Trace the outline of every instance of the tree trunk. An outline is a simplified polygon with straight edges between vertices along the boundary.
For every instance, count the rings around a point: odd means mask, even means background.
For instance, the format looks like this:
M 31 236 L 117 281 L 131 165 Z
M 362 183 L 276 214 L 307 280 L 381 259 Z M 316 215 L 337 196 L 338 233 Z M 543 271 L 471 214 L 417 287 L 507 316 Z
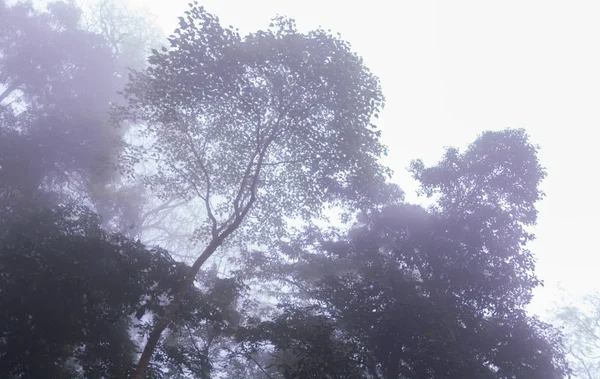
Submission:
M 150 362 L 154 352 L 160 340 L 161 335 L 174 318 L 178 311 L 184 297 L 193 285 L 196 276 L 204 263 L 216 250 L 223 242 L 226 236 L 222 235 L 213 239 L 187 272 L 185 277 L 176 292 L 173 299 L 166 308 L 163 316 L 159 318 L 155 324 L 153 329 L 150 334 L 136 368 L 133 379 L 144 379 Z
M 171 322 L 177 313 L 184 297 L 193 285 L 196 276 L 204 263 L 240 225 L 256 200 L 255 191 L 257 181 L 256 176 L 253 183 L 252 190 L 252 194 L 248 202 L 240 213 L 234 219 L 230 225 L 219 234 L 213 237 L 211 241 L 202 253 L 190 268 L 174 296 L 173 300 L 166 308 L 163 316 L 159 318 L 150 334 L 139 361 L 132 379 L 144 379 L 146 374 L 147 368 L 163 332 Z
M 213 229 L 213 237 L 208 245 L 189 270 L 174 296 L 173 300 L 166 308 L 163 316 L 159 318 L 150 334 L 139 361 L 132 379 L 145 379 L 146 371 L 155 350 L 160 340 L 162 333 L 172 321 L 179 310 L 183 298 L 193 285 L 195 278 L 203 264 L 232 233 L 237 230 L 256 201 L 256 192 L 259 176 L 266 151 L 270 144 L 275 139 L 272 135 L 263 146 L 259 146 L 257 153 L 252 159 L 248 166 L 250 169 L 256 155 L 258 155 L 258 160 L 250 188 L 250 197 L 245 205 L 241 209 L 236 209 L 235 216 L 231 222 L 221 233 Z M 244 183 L 242 182 L 240 190 L 240 194 L 243 189 Z

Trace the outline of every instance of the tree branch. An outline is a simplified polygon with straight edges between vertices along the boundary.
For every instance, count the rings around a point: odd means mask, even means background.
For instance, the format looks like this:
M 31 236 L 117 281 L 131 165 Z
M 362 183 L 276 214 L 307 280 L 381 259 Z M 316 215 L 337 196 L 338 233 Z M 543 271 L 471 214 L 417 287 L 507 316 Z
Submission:
M 204 199 L 206 211 L 209 218 L 212 224 L 211 229 L 211 233 L 214 239 L 218 234 L 218 222 L 212 211 L 212 208 L 210 203 L 211 189 L 211 180 L 210 175 L 204 161 L 197 150 L 194 142 L 192 137 L 186 127 L 186 129 L 184 133 L 187 138 L 189 146 L 201 170 L 204 175 L 206 183 L 206 189 Z
M 255 161 L 256 157 L 260 154 L 261 150 L 259 141 L 257 141 L 257 145 L 255 150 L 252 154 L 250 158 L 242 176 L 237 194 L 233 204 L 234 208 L 234 215 L 239 214 L 240 207 L 240 203 L 245 189 L 245 184 L 249 176 Z
M 184 320 L 184 326 L 186 329 L 189 335 L 190 340 L 195 351 L 200 355 L 204 355 L 204 354 L 197 345 L 195 338 L 188 324 Z
M 594 379 L 590 370 L 583 359 L 576 354 L 575 353 L 571 347 L 570 346 L 569 350 L 571 354 L 575 359 L 579 361 L 579 362 L 583 367 L 585 371 L 585 372 L 589 379 Z
M 268 379 L 273 379 L 273 377 L 268 373 L 266 371 L 251 355 L 250 353 L 245 353 L 246 358 L 249 359 L 254 362 L 257 366 L 263 373 Z
M 288 160 L 273 162 L 267 162 L 263 163 L 263 166 L 276 166 L 280 165 L 289 164 L 300 163 L 310 161 L 310 158 L 304 158 L 306 159 Z
M 172 204 L 176 199 L 177 198 L 173 197 L 160 205 L 143 213 L 142 217 L 140 217 L 144 220 L 151 216 L 151 215 L 155 215 L 163 211 L 172 209 L 184 204 L 188 202 L 187 201 L 183 201 L 173 204 Z

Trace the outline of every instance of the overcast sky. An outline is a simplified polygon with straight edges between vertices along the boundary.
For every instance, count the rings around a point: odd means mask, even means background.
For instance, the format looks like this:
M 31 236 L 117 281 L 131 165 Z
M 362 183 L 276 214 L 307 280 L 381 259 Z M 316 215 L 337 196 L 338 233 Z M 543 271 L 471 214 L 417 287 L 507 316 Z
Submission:
M 379 123 L 391 152 L 386 161 L 396 172 L 395 180 L 406 190 L 410 200 L 415 200 L 415 184 L 405 170 L 412 158 L 423 158 L 428 165 L 435 163 L 447 145 L 463 147 L 484 130 L 523 127 L 542 148 L 540 158 L 550 174 L 543 186 L 548 196 L 540 205 L 540 220 L 535 230 L 538 240 L 530 245 L 538 259 L 537 273 L 546 283 L 546 288 L 537 291 L 531 311 L 540 312 L 555 299 L 557 282 L 573 295 L 600 287 L 598 233 L 600 210 L 597 191 L 598 153 L 597 130 L 600 118 L 600 1 L 505 0 L 501 1 L 477 0 L 350 1 L 334 0 L 206 0 L 200 2 L 226 25 L 233 25 L 244 33 L 267 27 L 272 16 L 279 14 L 294 17 L 302 30 L 321 26 L 341 34 L 365 60 L 368 67 L 381 78 L 387 104 Z M 134 0 L 158 15 L 161 26 L 169 33 L 176 27 L 177 19 L 187 7 L 188 0 Z

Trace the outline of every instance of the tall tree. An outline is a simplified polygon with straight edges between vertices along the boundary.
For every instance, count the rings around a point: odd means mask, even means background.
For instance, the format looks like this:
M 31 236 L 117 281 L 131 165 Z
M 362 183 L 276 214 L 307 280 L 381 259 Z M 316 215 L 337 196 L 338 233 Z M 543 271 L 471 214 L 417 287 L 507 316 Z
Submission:
M 221 246 L 236 234 L 250 241 L 266 243 L 286 234 L 286 218 L 299 217 L 306 219 L 323 216 L 324 204 L 353 203 L 359 208 L 367 207 L 389 194 L 385 182 L 388 171 L 376 161 L 386 150 L 378 141 L 379 133 L 371 122 L 383 103 L 379 82 L 367 69 L 346 43 L 322 30 L 303 34 L 297 31 L 292 20 L 276 19 L 270 29 L 241 37 L 232 29 L 223 28 L 215 17 L 194 3 L 180 20 L 180 26 L 169 39 L 172 46 L 153 53 L 148 71 L 134 73 L 124 93 L 130 104 L 116 112 L 117 120 L 131 120 L 143 125 L 140 135 L 148 146 L 131 146 L 131 164 L 150 159 L 155 165 L 153 173 L 146 175 L 146 181 L 154 191 L 167 198 L 198 199 L 205 208 L 206 217 L 197 223 L 196 236 L 204 245 L 178 292 L 168 306 L 163 317 L 158 319 L 142 354 L 135 377 L 142 378 L 163 331 L 177 312 L 182 296 L 189 290 L 200 267 Z
M 275 278 L 295 286 L 302 296 L 295 298 L 294 303 L 318 304 L 312 315 L 326 315 L 337 329 L 336 339 L 354 346 L 349 357 L 366 378 L 563 378 L 568 372 L 559 333 L 549 325 L 526 314 L 525 307 L 531 299 L 531 290 L 540 284 L 534 273 L 534 256 L 525 246 L 533 237 L 525 228 L 536 221 L 535 203 L 543 196 L 538 186 L 546 174 L 537 160 L 537 149 L 522 129 L 483 133 L 464 153 L 450 148 L 436 166 L 426 167 L 420 160 L 413 163 L 412 170 L 427 195 L 435 197 L 436 203 L 429 209 L 407 204 L 390 206 L 365 218 L 345 237 L 328 242 L 312 253 L 294 246 L 287 247 L 288 257 L 282 267 L 255 254 L 253 263 L 263 262 L 253 270 L 259 275 L 268 275 L 266 269 L 275 267 Z M 264 340 L 276 346 L 297 343 L 298 337 L 290 332 L 264 333 L 273 330 L 268 322 L 256 326 Z M 301 338 L 304 343 L 295 353 L 296 359 L 310 357 L 292 365 L 296 373 L 303 372 L 305 363 L 316 362 L 324 353 L 311 343 Z M 341 377 L 334 371 L 328 371 L 329 377 Z M 325 377 L 321 374 L 306 377 Z

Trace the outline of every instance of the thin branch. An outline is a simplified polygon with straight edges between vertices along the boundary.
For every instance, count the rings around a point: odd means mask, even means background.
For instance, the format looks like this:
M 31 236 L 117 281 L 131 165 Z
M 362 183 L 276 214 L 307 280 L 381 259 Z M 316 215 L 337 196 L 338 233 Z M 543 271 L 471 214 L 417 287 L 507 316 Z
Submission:
M 195 180 L 192 179 L 191 175 L 189 175 L 185 173 L 179 168 L 174 165 L 176 164 L 169 164 L 169 167 L 182 177 L 186 179 L 189 183 L 196 193 L 196 195 L 202 199 L 204 201 L 205 197 L 203 193 L 198 187 Z
M 13 100 L 6 104 L 5 107 L 9 107 L 16 103 L 20 102 L 23 98 L 24 97 L 23 94 L 21 94 L 16 96 L 15 96 Z
M 288 160 L 273 162 L 267 162 L 263 163 L 263 166 L 275 166 L 279 165 L 290 164 L 306 162 L 312 160 L 309 158 L 304 158 L 306 159 Z
M 182 233 L 175 233 L 163 226 L 161 226 L 159 222 L 154 223 L 143 227 L 146 229 L 152 229 L 163 232 L 165 233 L 167 238 L 173 238 L 182 239 L 187 238 L 190 236 Z
M 258 110 L 256 112 L 258 119 L 256 130 L 256 145 L 259 146 L 260 144 L 260 127 L 262 124 L 262 116 Z
M 163 211 L 173 209 L 185 204 L 189 201 L 185 200 L 174 204 L 171 204 L 177 199 L 176 197 L 172 197 L 172 198 L 163 203 L 157 207 L 154 208 L 143 213 L 141 218 L 145 220 L 146 219 L 152 215 L 157 214 Z
M 242 176 L 239 186 L 239 188 L 233 203 L 234 207 L 234 215 L 238 215 L 241 207 L 240 205 L 242 200 L 242 197 L 245 191 L 246 187 L 246 182 L 255 163 L 254 162 L 256 158 L 260 153 L 260 150 L 258 147 L 252 154 Z
M 261 145 L 260 135 L 259 131 L 262 124 L 262 119 L 260 116 L 257 125 L 257 133 L 256 148 L 250 160 L 242 177 L 239 190 L 235 200 L 234 201 L 234 210 L 236 214 L 239 212 L 240 204 L 244 191 L 246 179 L 249 175 L 252 168 L 255 164 L 254 161 L 258 154 L 260 163 L 256 163 L 257 170 L 255 170 L 254 178 L 253 182 L 257 182 L 256 175 L 260 174 L 260 170 L 263 165 L 264 156 L 267 150 L 270 145 L 278 135 L 278 133 L 281 129 L 281 122 L 283 117 L 284 111 L 287 111 L 284 106 L 280 104 L 277 117 L 272 127 L 271 132 Z
M 192 333 L 191 329 L 187 323 L 187 322 L 184 321 L 184 326 L 188 332 L 191 342 L 192 346 L 193 346 L 195 351 L 200 355 L 205 355 L 200 349 L 197 345 L 195 338 Z
M 261 151 L 255 153 L 255 157 L 258 153 L 258 160 L 252 178 L 252 182 L 249 191 L 250 195 L 248 200 L 244 206 L 242 207 L 240 212 L 239 204 L 236 206 L 236 210 L 223 225 L 222 233 L 217 237 L 221 241 L 225 240 L 230 234 L 238 228 L 256 201 L 256 193 L 263 161 L 267 151 L 274 138 L 271 136 L 266 141 Z M 239 198 L 242 196 L 244 187 L 242 182 L 240 185 L 240 190 L 236 199 L 239 203 Z M 255 159 L 253 158 L 250 164 Z
M 245 353 L 244 355 L 249 359 L 253 361 L 268 379 L 273 379 L 273 377 L 268 373 L 266 371 L 259 363 L 259 362 L 254 359 L 251 355 L 250 353 Z
M 597 334 L 595 332 L 584 320 L 578 319 L 580 325 L 584 330 L 584 331 L 588 333 L 590 337 L 591 337 L 596 341 L 600 340 L 600 336 Z
M 215 216 L 214 216 L 210 202 L 211 190 L 211 180 L 210 175 L 204 161 L 199 153 L 196 148 L 192 137 L 189 133 L 189 130 L 186 129 L 184 133 L 188 140 L 188 144 L 193 154 L 200 169 L 204 175 L 206 183 L 206 189 L 204 197 L 205 207 L 207 211 L 207 214 L 212 223 L 211 228 L 212 237 L 216 237 L 218 234 L 218 222 Z
M 575 353 L 571 347 L 569 347 L 569 350 L 571 354 L 574 358 L 578 360 L 585 370 L 587 375 L 589 379 L 594 379 L 589 368 L 588 367 L 585 363 L 585 361 L 576 354 Z

